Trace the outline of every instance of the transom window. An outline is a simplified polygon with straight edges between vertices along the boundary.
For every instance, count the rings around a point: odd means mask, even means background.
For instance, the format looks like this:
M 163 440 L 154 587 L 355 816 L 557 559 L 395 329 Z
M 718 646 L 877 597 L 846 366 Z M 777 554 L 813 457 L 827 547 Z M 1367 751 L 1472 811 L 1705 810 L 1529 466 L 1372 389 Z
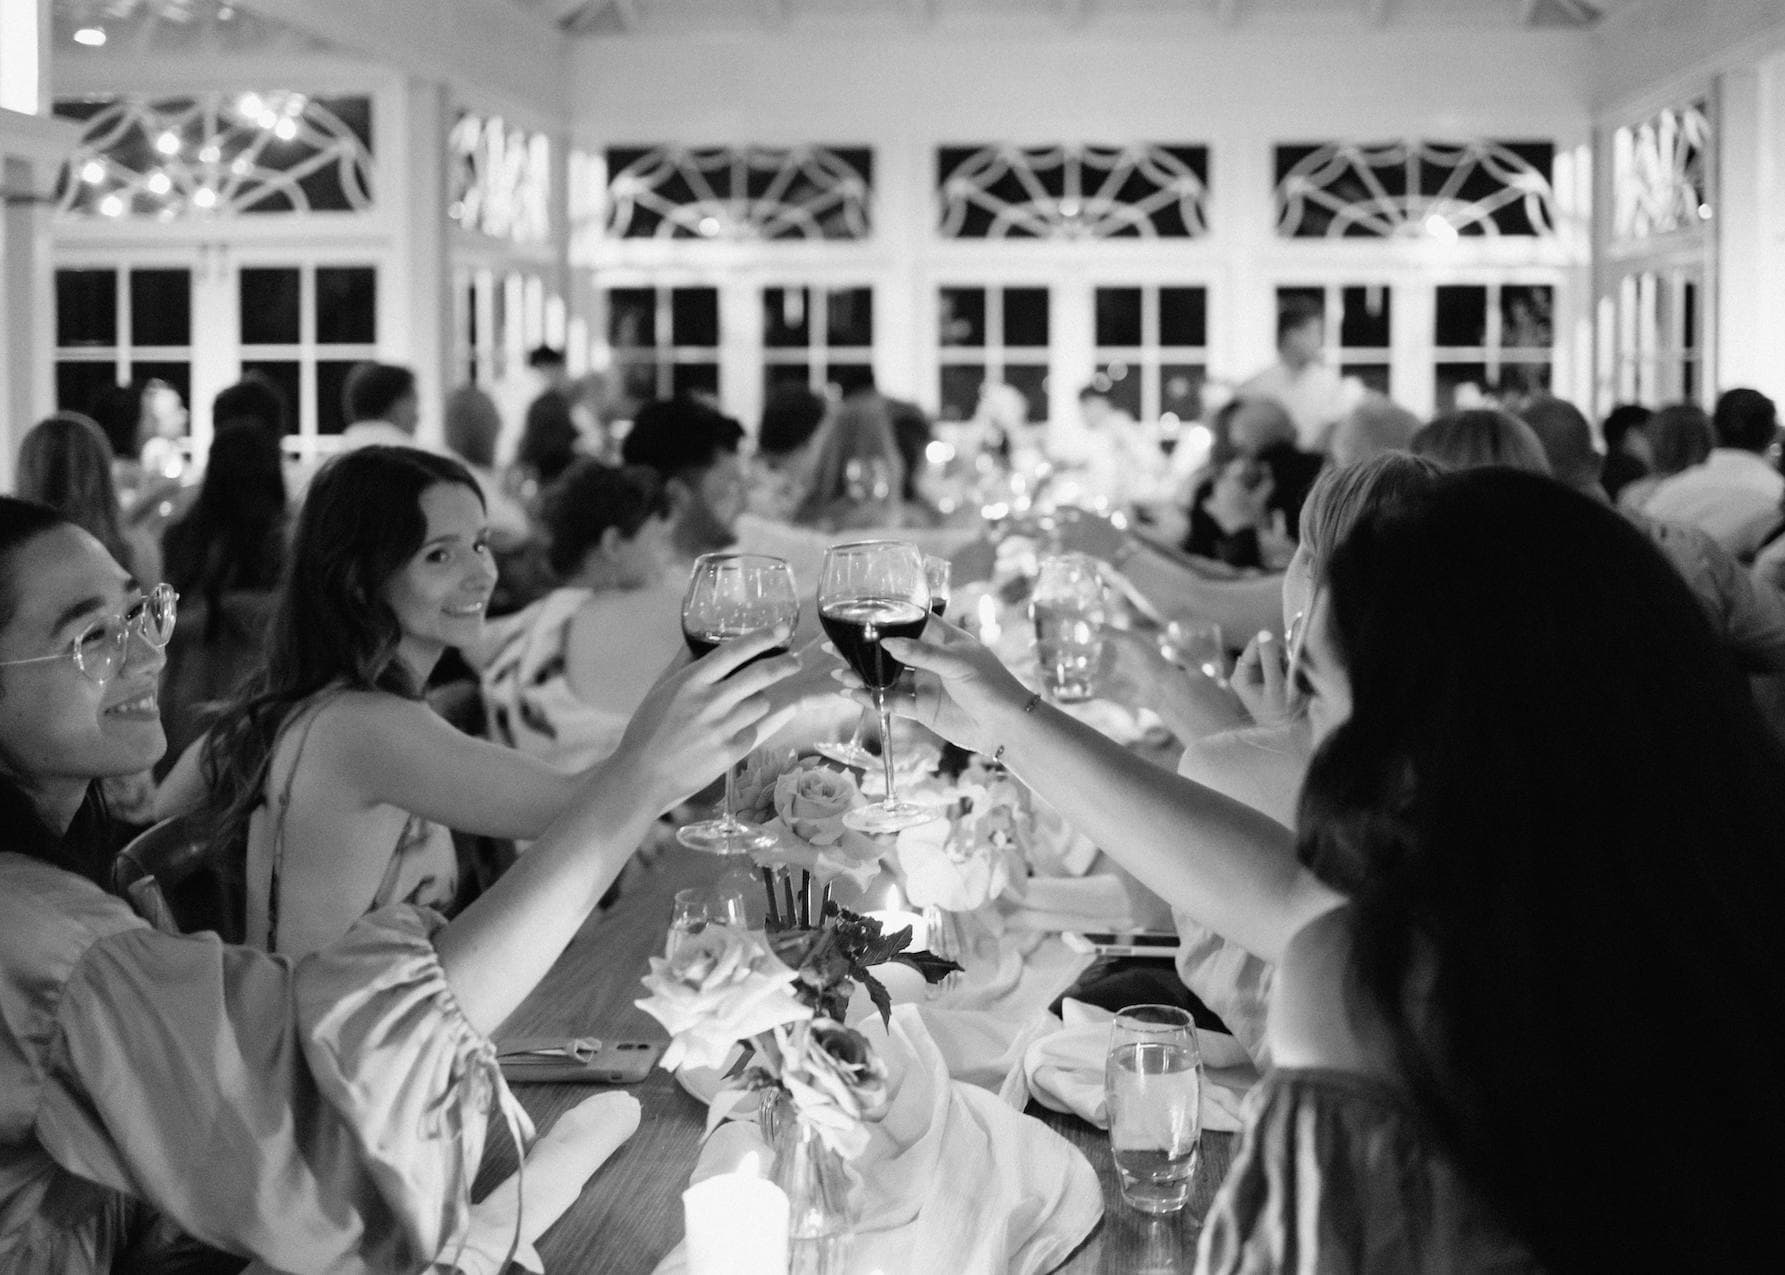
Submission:
M 1193 238 L 1205 233 L 1209 158 L 1207 146 L 1138 144 L 1023 147 L 1005 145 L 941 147 L 937 153 L 941 236 L 956 239 L 1026 239 Z
M 1550 177 L 1556 150 L 1551 142 L 1478 140 L 1459 142 L 1409 140 L 1380 143 L 1331 142 L 1275 147 L 1276 192 L 1279 236 L 1298 239 L 1377 238 L 1427 238 L 1448 242 L 1462 236 L 1546 236 L 1553 233 L 1556 217 Z
M 608 149 L 608 235 L 617 238 L 739 240 L 856 240 L 868 238 L 871 229 L 872 151 L 865 147 L 684 147 L 668 146 Z

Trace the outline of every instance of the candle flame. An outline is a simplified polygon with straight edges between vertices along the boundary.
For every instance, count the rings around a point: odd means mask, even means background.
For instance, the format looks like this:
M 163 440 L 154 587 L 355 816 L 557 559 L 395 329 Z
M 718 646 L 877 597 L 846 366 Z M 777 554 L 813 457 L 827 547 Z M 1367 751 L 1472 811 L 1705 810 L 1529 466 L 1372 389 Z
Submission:
M 761 1167 L 761 1158 L 757 1152 L 751 1151 L 744 1155 L 739 1164 L 736 1171 L 740 1175 L 759 1178 L 762 1176 Z

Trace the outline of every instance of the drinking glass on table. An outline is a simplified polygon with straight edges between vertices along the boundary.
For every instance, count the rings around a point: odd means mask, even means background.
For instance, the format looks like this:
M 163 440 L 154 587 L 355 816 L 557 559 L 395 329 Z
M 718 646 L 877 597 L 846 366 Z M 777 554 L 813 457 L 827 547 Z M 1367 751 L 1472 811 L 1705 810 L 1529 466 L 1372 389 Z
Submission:
M 707 892 L 698 888 L 686 888 L 677 892 L 673 899 L 670 922 L 666 938 L 665 958 L 673 959 L 682 944 L 688 937 L 700 933 L 713 919 L 709 913 L 709 901 Z
M 939 618 L 945 616 L 950 601 L 952 565 L 949 559 L 932 555 L 924 555 L 923 562 L 926 581 L 930 596 L 929 611 Z
M 1078 702 L 1090 699 L 1096 693 L 1096 676 L 1104 654 L 1103 626 L 1107 618 L 1105 587 L 1098 562 L 1086 554 L 1070 553 L 1041 558 L 1030 608 L 1036 636 L 1036 653 L 1044 686 L 1056 702 Z
M 720 553 L 700 556 L 693 567 L 683 605 L 682 622 L 684 638 L 696 658 L 703 657 L 724 642 L 784 625 L 791 631 L 798 621 L 799 601 L 791 569 L 783 559 L 761 555 Z M 776 844 L 776 834 L 735 817 L 735 767 L 726 770 L 723 816 L 679 828 L 677 838 L 684 846 L 718 854 L 741 854 Z M 765 652 L 763 658 L 786 652 L 784 645 Z
M 1188 1202 L 1195 1173 L 1201 1128 L 1201 1057 L 1190 1013 L 1173 1005 L 1131 1006 L 1117 1015 L 1112 1025 L 1105 1077 L 1110 1139 L 1124 1201 L 1141 1212 L 1157 1214 L 1177 1212 Z
M 834 647 L 870 690 L 880 720 L 886 796 L 846 812 L 843 821 L 848 828 L 871 834 L 894 832 L 939 818 L 938 808 L 899 800 L 896 793 L 890 708 L 886 697 L 905 667 L 882 648 L 884 637 L 916 638 L 922 633 L 929 615 L 930 596 L 921 553 L 910 544 L 888 540 L 837 545 L 826 551 L 818 599 L 821 622 Z

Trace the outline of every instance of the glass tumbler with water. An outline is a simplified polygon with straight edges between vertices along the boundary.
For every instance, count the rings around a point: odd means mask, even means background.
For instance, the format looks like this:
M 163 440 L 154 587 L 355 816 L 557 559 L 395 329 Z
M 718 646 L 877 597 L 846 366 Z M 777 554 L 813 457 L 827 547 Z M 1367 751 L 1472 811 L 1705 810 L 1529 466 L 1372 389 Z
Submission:
M 1182 1209 L 1190 1197 L 1197 1162 L 1201 1127 L 1201 1060 L 1194 1026 L 1188 1012 L 1173 1006 L 1143 1005 L 1125 1009 L 1114 1019 L 1106 1065 L 1106 1089 L 1111 1145 L 1125 1203 L 1142 1212 L 1161 1215 Z
M 1107 617 L 1106 593 L 1100 567 L 1095 559 L 1083 554 L 1061 554 L 1041 558 L 1030 612 L 1036 635 L 1036 653 L 1043 682 L 1050 696 L 1058 702 L 1079 702 L 1092 698 L 1097 688 L 1097 677 L 1104 653 L 1103 627 Z

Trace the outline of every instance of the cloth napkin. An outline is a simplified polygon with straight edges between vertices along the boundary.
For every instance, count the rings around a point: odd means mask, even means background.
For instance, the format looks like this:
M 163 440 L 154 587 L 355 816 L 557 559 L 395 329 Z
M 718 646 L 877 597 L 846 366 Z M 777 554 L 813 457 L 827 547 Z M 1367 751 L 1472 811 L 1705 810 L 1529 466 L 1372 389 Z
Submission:
M 1017 905 L 1007 919 L 1011 930 L 1072 931 L 1095 930 L 1129 930 L 1139 928 L 1132 899 L 1120 878 L 1112 874 L 1100 873 L 1081 877 L 1033 877 L 1021 886 Z
M 593 1095 L 564 1114 L 534 1145 L 524 1159 L 524 1172 L 509 1177 L 473 1208 L 463 1251 L 443 1253 L 439 1269 L 455 1270 L 464 1275 L 500 1275 L 520 1219 L 520 1243 L 513 1261 L 531 1272 L 540 1273 L 545 1269 L 534 1246 L 539 1236 L 565 1212 L 597 1169 L 634 1133 L 640 1121 L 640 1104 L 630 1093 L 610 1092 Z
M 1061 1029 L 1036 1039 L 1026 1050 L 1022 1063 L 1023 1089 L 1010 1086 L 1006 1095 L 1025 1104 L 1029 1097 L 1054 1110 L 1073 1113 L 1101 1129 L 1109 1126 L 1103 1075 L 1114 1013 L 1070 999 L 1063 1003 Z M 1231 1035 L 1198 1029 L 1197 1036 L 1203 1059 L 1202 1129 L 1230 1133 L 1243 1127 L 1242 1103 L 1246 1093 L 1259 1077 L 1244 1049 Z
M 946 1062 L 916 1006 L 899 1006 L 888 1030 L 874 1020 L 862 1025 L 889 1068 L 891 1102 L 886 1118 L 870 1127 L 873 1140 L 856 1165 L 863 1178 L 862 1217 L 849 1260 L 850 1273 L 948 1271 L 962 1275 L 1037 1274 L 1057 1267 L 1095 1227 L 1103 1212 L 1101 1187 L 1084 1156 L 1044 1125 L 1017 1112 L 985 1090 L 949 1079 Z M 746 1152 L 762 1148 L 753 1125 L 733 1124 L 717 1129 L 704 1150 L 693 1180 L 734 1167 Z M 680 1245 L 657 1267 L 657 1275 L 674 1275 L 685 1270 L 685 1253 Z

